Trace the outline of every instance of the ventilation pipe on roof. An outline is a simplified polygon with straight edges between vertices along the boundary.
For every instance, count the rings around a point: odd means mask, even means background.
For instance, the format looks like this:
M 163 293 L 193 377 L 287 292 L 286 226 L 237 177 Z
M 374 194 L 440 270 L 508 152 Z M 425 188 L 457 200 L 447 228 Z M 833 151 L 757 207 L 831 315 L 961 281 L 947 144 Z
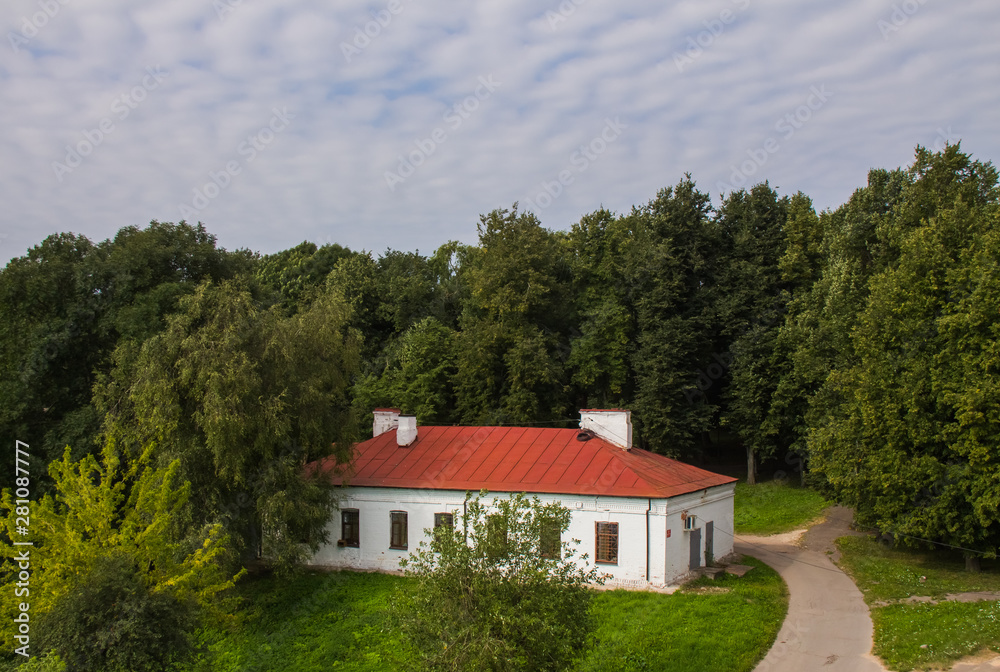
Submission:
M 417 420 L 415 416 L 399 416 L 398 420 L 397 435 L 397 445 L 400 447 L 406 447 L 412 444 L 417 439 Z
M 400 410 L 392 408 L 378 408 L 373 411 L 374 418 L 373 425 L 373 438 L 378 436 L 388 431 L 395 429 L 398 425 Z
M 632 427 L 629 410 L 610 409 L 606 410 L 596 409 L 585 409 L 580 411 L 581 416 L 580 425 L 581 430 L 589 430 L 599 437 L 627 451 L 632 448 Z

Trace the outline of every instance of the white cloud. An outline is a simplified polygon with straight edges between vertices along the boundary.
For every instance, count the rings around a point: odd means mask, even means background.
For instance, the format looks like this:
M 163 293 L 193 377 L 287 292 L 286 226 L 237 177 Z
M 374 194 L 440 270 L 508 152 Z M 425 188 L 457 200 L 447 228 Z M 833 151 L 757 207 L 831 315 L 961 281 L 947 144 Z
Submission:
M 711 193 L 770 138 L 779 144 L 749 180 L 768 180 L 786 194 L 802 189 L 821 207 L 835 207 L 863 184 L 868 168 L 906 165 L 917 143 L 932 147 L 942 133 L 963 139 L 963 147 L 983 160 L 997 158 L 1000 140 L 993 113 L 1000 98 L 1000 45 L 994 38 L 1000 7 L 988 0 L 958 3 L 854 1 L 811 5 L 785 0 L 692 0 L 661 6 L 635 1 L 538 2 L 489 0 L 466 5 L 414 0 L 326 3 L 315 0 L 151 0 L 138 7 L 125 1 L 11 0 L 0 12 L 5 41 L 0 51 L 0 234 L 0 257 L 14 257 L 52 232 L 71 230 L 102 240 L 122 226 L 180 219 L 180 208 L 233 160 L 241 170 L 197 215 L 226 247 L 277 251 L 307 239 L 381 251 L 388 247 L 430 251 L 451 238 L 474 242 L 477 214 L 531 198 L 567 168 L 574 178 L 539 215 L 547 226 L 564 227 L 601 205 L 621 211 L 646 201 L 690 171 L 702 189 Z M 412 176 L 390 191 L 384 174 L 439 129 L 447 134 Z M 108 118 L 115 128 L 60 182 L 52 168 Z M 834 94 L 788 137 L 775 124 L 805 102 L 812 86 L 824 86 Z M 573 165 L 573 154 L 599 136 L 607 117 L 628 125 L 583 171 Z M 295 117 L 249 160 L 241 144 L 267 126 L 275 108 L 287 108 Z M 169 74 L 121 119 L 115 100 L 142 85 L 149 66 Z M 481 76 L 501 83 L 454 127 L 444 113 L 474 94 Z M 60 7 L 28 38 L 20 30 L 53 1 Z M 348 59 L 343 48 L 368 31 Z M 893 6 L 915 9 L 901 21 Z M 679 70 L 676 55 L 690 58 Z

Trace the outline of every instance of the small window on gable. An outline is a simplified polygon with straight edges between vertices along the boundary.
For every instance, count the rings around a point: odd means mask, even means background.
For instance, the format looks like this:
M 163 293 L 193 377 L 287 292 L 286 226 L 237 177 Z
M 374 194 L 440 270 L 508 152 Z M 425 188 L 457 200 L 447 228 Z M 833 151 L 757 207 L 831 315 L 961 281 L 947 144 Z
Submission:
M 342 525 L 341 540 L 344 546 L 353 547 L 359 547 L 360 543 L 359 524 L 359 513 L 357 509 L 342 510 Z
M 401 511 L 392 511 L 390 514 L 390 549 L 406 550 L 408 546 L 407 516 L 407 512 Z
M 596 522 L 595 561 L 601 563 L 617 564 L 618 560 L 618 523 L 606 522 Z
M 556 559 L 560 559 L 561 555 L 561 529 L 558 521 L 551 519 L 546 519 L 541 522 L 540 531 L 540 554 L 542 558 Z

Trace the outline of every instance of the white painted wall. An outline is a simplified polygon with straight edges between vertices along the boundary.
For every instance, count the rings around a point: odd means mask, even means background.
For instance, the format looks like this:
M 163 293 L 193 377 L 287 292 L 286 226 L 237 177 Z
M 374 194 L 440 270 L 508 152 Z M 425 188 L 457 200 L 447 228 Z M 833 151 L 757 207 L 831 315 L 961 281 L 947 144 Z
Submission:
M 703 531 L 699 554 L 704 563 L 704 522 L 712 520 L 715 526 L 714 556 L 719 559 L 732 551 L 734 485 L 727 485 L 668 499 L 657 499 L 537 494 L 542 503 L 559 502 L 571 510 L 571 523 L 562 540 L 579 539 L 578 554 L 588 554 L 587 568 L 594 567 L 595 547 L 595 523 L 599 521 L 619 523 L 619 562 L 615 564 L 597 564 L 598 570 L 611 575 L 607 585 L 638 588 L 674 584 L 688 572 L 691 533 L 684 532 L 681 514 L 686 511 L 697 516 Z M 399 571 L 399 562 L 425 538 L 424 529 L 433 527 L 435 513 L 462 512 L 465 493 L 461 491 L 357 487 L 349 487 L 342 490 L 341 508 L 359 510 L 360 548 L 337 547 L 341 532 L 341 516 L 338 510 L 328 527 L 331 543 L 319 550 L 307 564 L 321 567 L 389 571 Z M 390 511 L 406 511 L 408 515 L 408 550 L 390 549 Z M 490 493 L 490 498 L 506 498 L 511 493 Z

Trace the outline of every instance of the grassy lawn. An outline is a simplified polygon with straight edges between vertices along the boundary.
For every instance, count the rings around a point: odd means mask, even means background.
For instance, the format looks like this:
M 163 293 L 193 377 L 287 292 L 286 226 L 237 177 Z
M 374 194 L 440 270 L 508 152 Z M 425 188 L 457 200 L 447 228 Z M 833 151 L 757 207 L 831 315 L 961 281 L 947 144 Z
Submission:
M 788 601 L 786 586 L 776 572 L 754 558 L 744 557 L 741 562 L 756 567 L 741 579 L 726 574 L 717 580 L 701 579 L 672 595 L 618 590 L 599 593 L 592 602 L 597 624 L 590 648 L 577 669 L 581 672 L 688 672 L 696 670 L 731 672 L 752 670 L 772 645 L 786 613 Z M 728 592 L 699 594 L 691 591 L 700 588 L 726 588 Z
M 936 604 L 894 604 L 871 608 L 875 630 L 875 652 L 894 670 L 926 669 L 937 666 L 948 667 L 952 662 L 987 648 L 1000 648 L 1000 606 L 997 602 L 943 603 Z M 977 574 L 964 572 L 964 561 L 961 556 L 944 553 L 885 548 L 869 537 L 846 537 L 837 541 L 842 554 L 841 565 L 854 579 L 870 605 L 879 602 L 899 600 L 914 596 L 941 597 L 949 593 L 984 591 L 1000 591 L 1000 563 L 983 560 L 983 572 Z
M 770 481 L 751 486 L 744 483 L 737 483 L 735 493 L 735 528 L 737 533 L 755 535 L 768 535 L 791 531 L 805 527 L 820 516 L 823 510 L 830 504 L 818 493 L 812 490 L 793 486 L 780 481 Z
M 261 671 L 306 672 L 336 670 L 359 672 L 415 670 L 417 654 L 392 628 L 392 596 L 399 586 L 405 587 L 409 579 L 376 574 L 340 572 L 307 574 L 293 579 L 264 578 L 246 582 L 241 589 L 248 601 L 239 623 L 232 633 L 206 633 L 211 655 L 191 669 L 201 672 L 242 672 Z M 751 671 L 773 642 L 787 609 L 787 590 L 777 573 L 750 557 L 743 562 L 757 566 L 741 580 L 730 576 L 714 581 L 703 579 L 690 585 L 695 589 L 707 586 L 729 589 L 725 592 L 699 594 L 686 590 L 670 595 L 616 590 L 596 592 L 592 605 L 598 626 L 579 664 L 578 672 L 613 670 L 617 672 L 712 670 L 716 672 L 742 672 Z
M 398 586 L 406 584 L 407 578 L 371 573 L 309 573 L 290 579 L 272 577 L 252 580 L 242 584 L 240 589 L 247 602 L 233 634 L 211 633 L 205 637 L 210 643 L 211 663 L 207 661 L 193 670 L 220 672 L 310 672 L 333 669 L 348 672 L 393 672 L 415 668 L 415 654 L 392 628 L 392 597 Z

